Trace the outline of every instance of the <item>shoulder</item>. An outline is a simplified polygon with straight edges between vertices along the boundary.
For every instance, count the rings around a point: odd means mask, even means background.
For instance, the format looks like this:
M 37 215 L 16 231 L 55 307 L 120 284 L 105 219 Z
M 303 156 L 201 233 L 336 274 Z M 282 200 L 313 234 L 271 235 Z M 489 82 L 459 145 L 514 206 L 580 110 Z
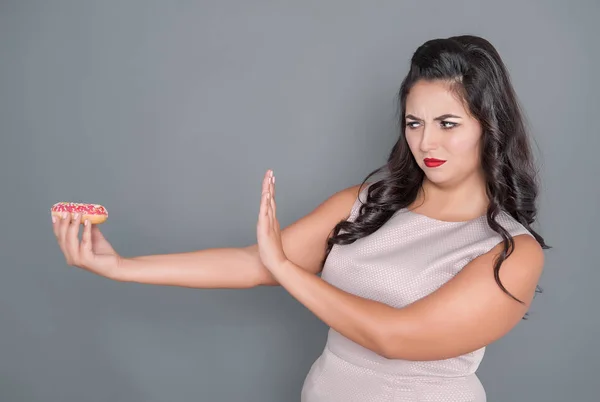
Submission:
M 366 183 L 364 184 L 359 184 L 348 187 L 334 193 L 322 204 L 329 204 L 332 208 L 344 214 L 343 218 L 347 218 L 357 206 L 361 206 L 359 201 L 365 202 L 366 198 L 366 192 L 371 183 Z
M 344 198 L 346 214 L 344 217 L 344 219 L 352 220 L 356 218 L 358 211 L 362 204 L 366 202 L 368 189 L 372 183 L 370 182 L 365 182 L 364 184 L 360 184 L 353 186 L 347 188 L 338 193 L 339 198 Z
M 531 233 L 527 228 L 511 215 L 507 212 L 503 210 L 498 215 L 496 218 L 496 222 L 497 222 L 507 230 L 511 236 L 517 236 L 522 234 L 526 234 L 533 238 L 534 242 L 535 239 Z
M 504 211 L 495 220 L 504 227 L 513 239 L 513 248 L 510 254 L 503 262 L 500 271 L 500 278 L 504 283 L 504 277 L 510 285 L 510 281 L 524 281 L 522 284 L 531 286 L 534 281 L 537 283 L 538 277 L 541 275 L 545 260 L 544 255 L 544 250 L 530 231 L 522 224 L 508 213 Z M 491 261 L 495 262 L 498 257 L 504 250 L 504 239 L 494 231 L 493 246 L 488 251 L 476 259 L 482 261 L 488 266 Z
M 544 255 L 542 247 L 532 235 L 528 232 L 513 236 L 514 246 L 510 256 L 505 260 L 507 261 L 511 260 L 517 263 L 527 263 L 529 266 L 536 267 L 543 265 L 544 261 Z M 485 254 L 489 256 L 495 256 L 503 250 L 505 245 L 501 242 Z
M 353 204 L 358 198 L 359 194 L 364 193 L 366 189 L 369 185 L 369 183 L 363 184 L 357 184 L 340 190 L 331 196 L 336 198 L 343 199 L 347 202 L 349 201 Z
M 333 225 L 343 220 L 348 219 L 355 209 L 358 203 L 358 198 L 361 192 L 364 192 L 366 185 L 357 184 L 342 189 L 332 193 L 307 215 L 301 221 L 309 221 L 315 224 L 324 225 L 328 227 Z
M 534 295 L 537 284 L 543 271 L 545 260 L 543 250 L 541 246 L 533 236 L 527 232 L 513 237 L 514 243 L 514 247 L 508 257 L 503 261 L 499 271 L 500 280 L 509 292 L 524 302 L 528 305 L 531 301 Z M 473 276 L 476 277 L 483 275 L 487 278 L 492 278 L 493 275 L 488 276 L 492 271 L 495 264 L 498 258 L 504 251 L 504 246 L 503 242 L 499 242 L 487 252 L 479 256 L 465 266 L 461 273 L 465 277 Z M 493 287 L 491 281 L 489 286 Z

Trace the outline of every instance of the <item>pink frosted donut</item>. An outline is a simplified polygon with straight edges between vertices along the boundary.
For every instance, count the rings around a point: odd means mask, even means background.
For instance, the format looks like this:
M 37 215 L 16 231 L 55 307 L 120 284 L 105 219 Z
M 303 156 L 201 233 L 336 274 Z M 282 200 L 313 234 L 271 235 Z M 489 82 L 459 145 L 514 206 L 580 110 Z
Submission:
M 51 216 L 56 216 L 60 218 L 63 212 L 71 213 L 71 219 L 74 213 L 78 213 L 81 214 L 81 221 L 82 225 L 86 220 L 93 224 L 100 224 L 106 221 L 108 216 L 107 210 L 102 205 L 85 203 L 65 202 L 58 202 L 51 207 Z

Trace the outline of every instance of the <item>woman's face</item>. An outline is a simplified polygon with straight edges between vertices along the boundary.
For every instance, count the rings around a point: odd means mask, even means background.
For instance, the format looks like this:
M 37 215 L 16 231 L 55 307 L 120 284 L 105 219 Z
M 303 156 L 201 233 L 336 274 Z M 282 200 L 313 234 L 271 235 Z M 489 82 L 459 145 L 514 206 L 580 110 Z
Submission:
M 480 165 L 480 142 L 482 134 L 481 126 L 477 120 L 468 114 L 462 103 L 451 90 L 448 83 L 441 81 L 419 81 L 412 88 L 407 96 L 405 118 L 406 123 L 405 134 L 407 142 L 414 157 L 429 181 L 438 185 L 454 185 L 472 177 L 482 176 Z

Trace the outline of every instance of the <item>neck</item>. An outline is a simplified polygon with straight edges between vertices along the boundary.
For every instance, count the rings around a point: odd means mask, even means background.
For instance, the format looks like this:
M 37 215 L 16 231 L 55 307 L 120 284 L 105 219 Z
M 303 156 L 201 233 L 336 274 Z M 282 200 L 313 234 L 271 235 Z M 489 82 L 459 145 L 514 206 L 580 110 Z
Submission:
M 439 185 L 431 182 L 425 177 L 420 193 L 417 198 L 417 205 L 426 205 L 426 209 L 431 209 L 437 211 L 441 214 L 453 214 L 469 216 L 479 216 L 485 214 L 489 203 L 489 199 L 486 193 L 486 186 L 485 182 L 481 176 L 474 176 L 466 180 L 461 181 L 460 184 L 452 185 Z

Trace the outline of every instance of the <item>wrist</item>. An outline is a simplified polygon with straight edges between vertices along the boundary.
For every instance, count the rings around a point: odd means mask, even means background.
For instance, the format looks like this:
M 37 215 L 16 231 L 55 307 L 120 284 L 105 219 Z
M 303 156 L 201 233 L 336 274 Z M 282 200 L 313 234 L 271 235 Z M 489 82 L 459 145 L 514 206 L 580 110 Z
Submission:
M 287 259 L 286 260 L 280 263 L 277 267 L 277 268 L 273 274 L 278 276 L 283 275 L 293 275 L 302 271 L 304 272 L 304 270 L 295 264 L 291 261 Z
M 132 281 L 131 273 L 134 262 L 132 259 L 119 256 L 117 256 L 116 261 L 114 266 L 108 273 L 107 277 L 113 280 L 123 282 L 127 282 Z

